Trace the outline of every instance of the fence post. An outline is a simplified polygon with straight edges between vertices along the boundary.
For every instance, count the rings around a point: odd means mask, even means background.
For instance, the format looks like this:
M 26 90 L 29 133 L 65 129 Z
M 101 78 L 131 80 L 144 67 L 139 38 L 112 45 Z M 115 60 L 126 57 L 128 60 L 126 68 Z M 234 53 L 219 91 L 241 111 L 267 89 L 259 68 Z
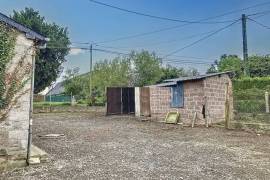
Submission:
M 229 83 L 226 83 L 226 90 L 225 99 L 226 97 L 225 102 L 225 128 L 228 129 L 229 129 L 230 123 L 230 109 L 229 96 L 228 98 L 229 94 Z
M 266 90 L 265 95 L 265 101 L 266 113 L 269 113 L 269 94 Z

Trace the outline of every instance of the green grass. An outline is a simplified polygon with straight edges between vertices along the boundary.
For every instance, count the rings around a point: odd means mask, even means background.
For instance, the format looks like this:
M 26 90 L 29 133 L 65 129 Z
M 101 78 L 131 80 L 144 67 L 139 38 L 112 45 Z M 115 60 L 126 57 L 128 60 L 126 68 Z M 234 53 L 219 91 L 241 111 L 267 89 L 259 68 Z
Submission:
M 34 107 L 44 107 L 55 106 L 53 107 L 58 106 L 69 106 L 72 104 L 69 102 L 50 102 L 52 103 L 48 102 L 34 102 Z

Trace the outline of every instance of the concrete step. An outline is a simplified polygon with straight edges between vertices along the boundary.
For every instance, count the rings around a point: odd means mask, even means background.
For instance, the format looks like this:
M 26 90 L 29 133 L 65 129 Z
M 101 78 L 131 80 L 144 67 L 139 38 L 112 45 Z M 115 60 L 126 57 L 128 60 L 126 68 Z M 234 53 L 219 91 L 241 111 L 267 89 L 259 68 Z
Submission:
M 29 163 L 31 165 L 39 164 L 41 163 L 48 162 L 48 154 L 46 152 L 34 145 L 31 146 L 31 151 Z

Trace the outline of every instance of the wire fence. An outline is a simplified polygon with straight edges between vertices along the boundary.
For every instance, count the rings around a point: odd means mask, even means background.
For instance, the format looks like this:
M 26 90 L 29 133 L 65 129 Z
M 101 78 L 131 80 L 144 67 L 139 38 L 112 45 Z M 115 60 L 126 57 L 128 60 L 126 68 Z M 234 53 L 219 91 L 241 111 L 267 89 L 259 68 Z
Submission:
M 270 100 L 269 95 L 269 91 L 265 90 L 268 88 L 262 89 L 255 88 L 252 88 L 248 89 L 234 90 L 233 97 L 234 95 L 234 123 L 241 128 L 252 128 L 257 130 L 261 130 L 270 132 L 270 123 L 269 102 Z

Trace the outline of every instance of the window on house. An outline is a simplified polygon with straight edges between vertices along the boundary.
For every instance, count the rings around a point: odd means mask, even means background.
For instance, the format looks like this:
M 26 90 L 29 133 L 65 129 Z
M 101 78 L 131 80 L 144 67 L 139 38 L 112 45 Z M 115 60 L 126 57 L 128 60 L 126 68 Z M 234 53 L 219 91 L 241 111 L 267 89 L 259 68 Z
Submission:
M 172 94 L 171 98 L 172 96 L 171 103 L 171 107 L 177 108 L 185 106 L 184 105 L 184 92 L 183 83 L 177 83 L 177 85 L 173 86 L 171 89 Z

